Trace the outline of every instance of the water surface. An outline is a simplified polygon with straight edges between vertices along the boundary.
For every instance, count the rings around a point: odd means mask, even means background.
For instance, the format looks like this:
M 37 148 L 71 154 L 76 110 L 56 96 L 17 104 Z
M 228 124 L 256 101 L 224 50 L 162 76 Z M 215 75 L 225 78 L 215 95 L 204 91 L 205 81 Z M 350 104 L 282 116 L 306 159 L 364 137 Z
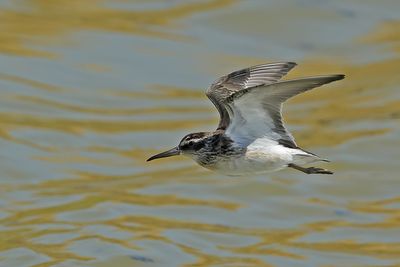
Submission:
M 400 94 L 398 89 L 400 60 L 400 5 L 398 1 L 372 1 L 358 0 L 329 2 L 308 0 L 288 1 L 175 1 L 79 0 L 57 1 L 35 0 L 10 1 L 2 0 L 0 4 L 0 171 L 0 265 L 9 267 L 86 266 L 96 267 L 119 266 L 400 266 L 400 179 L 398 175 L 400 154 Z M 180 157 L 146 163 L 148 156 L 174 146 L 188 132 L 214 129 L 218 120 L 217 112 L 204 95 L 204 90 L 217 77 L 242 67 L 266 61 L 295 61 L 300 64 L 288 77 L 336 73 L 346 73 L 347 79 L 294 98 L 285 109 L 286 121 L 301 146 L 331 160 L 325 167 L 336 171 L 334 176 L 309 176 L 291 169 L 265 175 L 244 177 L 224 177 L 201 168 L 188 159 Z

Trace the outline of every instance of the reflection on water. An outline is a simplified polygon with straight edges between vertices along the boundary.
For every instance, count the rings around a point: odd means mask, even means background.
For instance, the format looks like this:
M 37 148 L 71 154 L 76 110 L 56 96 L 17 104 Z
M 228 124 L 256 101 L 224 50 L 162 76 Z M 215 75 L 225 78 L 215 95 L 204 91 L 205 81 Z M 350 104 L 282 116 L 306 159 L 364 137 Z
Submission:
M 130 8 L 118 7 L 119 0 L 107 2 L 99 0 L 82 1 L 76 0 L 65 0 L 56 2 L 44 0 L 26 0 L 16 8 L 3 7 L 0 19 L 8 23 L 3 24 L 3 32 L 1 36 L 0 49 L 3 53 L 25 56 L 49 56 L 53 54 L 42 50 L 38 50 L 27 47 L 24 43 L 28 40 L 34 43 L 53 42 L 57 43 L 61 40 L 50 39 L 61 35 L 82 30 L 97 30 L 107 32 L 114 32 L 172 39 L 179 38 L 180 34 L 174 34 L 174 21 L 199 13 L 226 7 L 233 3 L 233 0 L 208 1 L 187 3 L 171 4 L 160 4 L 162 8 L 135 10 L 135 2 Z M 161 30 L 156 27 L 171 26 L 171 32 L 166 32 L 165 27 Z
M 16 2 L 0 1 L 2 28 L 0 35 L 0 147 L 0 193 L 0 256 L 1 266 L 295 266 L 397 266 L 400 262 L 400 202 L 398 177 L 400 97 L 398 90 L 400 58 L 398 2 L 337 1 L 329 4 L 312 1 L 122 1 L 61 1 L 25 0 Z M 144 161 L 149 155 L 173 146 L 188 132 L 213 129 L 217 122 L 217 113 L 204 94 L 204 89 L 218 76 L 240 67 L 275 60 L 295 60 L 300 64 L 288 77 L 345 72 L 347 78 L 342 82 L 324 87 L 291 100 L 285 111 L 287 120 L 300 145 L 332 160 L 330 167 L 336 174 L 330 177 L 308 176 L 289 170 L 262 176 L 226 178 L 201 168 L 185 158 L 172 158 L 148 164 Z M 283 24 L 279 14 L 289 14 Z

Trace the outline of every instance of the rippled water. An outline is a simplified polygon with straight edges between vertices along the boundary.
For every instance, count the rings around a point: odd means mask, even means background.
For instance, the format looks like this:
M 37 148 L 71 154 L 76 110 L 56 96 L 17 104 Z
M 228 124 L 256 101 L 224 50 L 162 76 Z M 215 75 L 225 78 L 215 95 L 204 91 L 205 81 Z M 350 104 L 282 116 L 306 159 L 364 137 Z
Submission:
M 346 0 L 338 1 L 257 1 L 211 0 L 207 1 L 49 0 L 1 1 L 0 6 L 0 192 L 0 265 L 9 267 L 82 266 L 382 266 L 400 266 L 400 179 L 399 175 L 400 143 L 400 74 L 400 4 L 397 0 L 389 1 Z M 336 171 L 334 176 L 310 176 L 291 170 L 251 177 L 224 177 L 201 168 L 186 158 L 180 157 L 146 163 L 145 159 L 155 153 L 172 147 L 188 132 L 214 129 L 218 119 L 217 113 L 204 95 L 205 88 L 217 77 L 239 68 L 258 63 L 284 60 L 297 61 L 299 65 L 289 77 L 343 72 L 348 76 L 345 80 L 313 91 L 291 100 L 285 111 L 286 120 L 301 146 L 333 161 L 326 167 Z

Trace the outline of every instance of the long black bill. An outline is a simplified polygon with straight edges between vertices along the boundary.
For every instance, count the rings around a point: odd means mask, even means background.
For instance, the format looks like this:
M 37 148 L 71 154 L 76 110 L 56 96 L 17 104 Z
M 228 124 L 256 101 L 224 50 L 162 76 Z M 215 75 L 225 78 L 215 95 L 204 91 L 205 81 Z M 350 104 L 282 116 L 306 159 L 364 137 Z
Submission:
M 180 154 L 180 151 L 178 147 L 175 147 L 167 151 L 157 154 L 153 156 L 146 160 L 149 161 L 156 159 L 168 157 L 178 155 Z

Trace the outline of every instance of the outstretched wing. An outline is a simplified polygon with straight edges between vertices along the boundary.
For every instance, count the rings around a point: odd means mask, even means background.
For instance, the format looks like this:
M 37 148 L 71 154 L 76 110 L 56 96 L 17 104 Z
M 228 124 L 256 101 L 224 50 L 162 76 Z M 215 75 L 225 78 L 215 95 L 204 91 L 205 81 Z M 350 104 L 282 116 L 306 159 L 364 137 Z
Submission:
M 276 63 L 272 63 L 259 65 L 236 71 L 220 78 L 214 82 L 206 92 L 206 94 L 220 113 L 220 121 L 218 127 L 219 130 L 224 130 L 230 125 L 232 111 L 228 99 L 233 95 L 243 90 L 255 87 L 268 85 L 276 82 L 290 71 L 297 64 L 292 62 L 280 62 Z
M 293 96 L 331 82 L 343 79 L 345 75 L 330 75 L 326 76 L 322 76 L 305 78 L 278 82 L 267 85 L 262 85 L 241 90 L 234 93 L 228 98 L 226 103 L 229 107 L 229 114 L 231 121 L 225 132 L 228 135 L 237 142 L 243 145 L 247 145 L 257 138 L 266 137 L 272 141 L 275 141 L 289 147 L 296 148 L 297 146 L 293 138 L 284 126 L 281 113 L 282 109 L 282 103 Z

